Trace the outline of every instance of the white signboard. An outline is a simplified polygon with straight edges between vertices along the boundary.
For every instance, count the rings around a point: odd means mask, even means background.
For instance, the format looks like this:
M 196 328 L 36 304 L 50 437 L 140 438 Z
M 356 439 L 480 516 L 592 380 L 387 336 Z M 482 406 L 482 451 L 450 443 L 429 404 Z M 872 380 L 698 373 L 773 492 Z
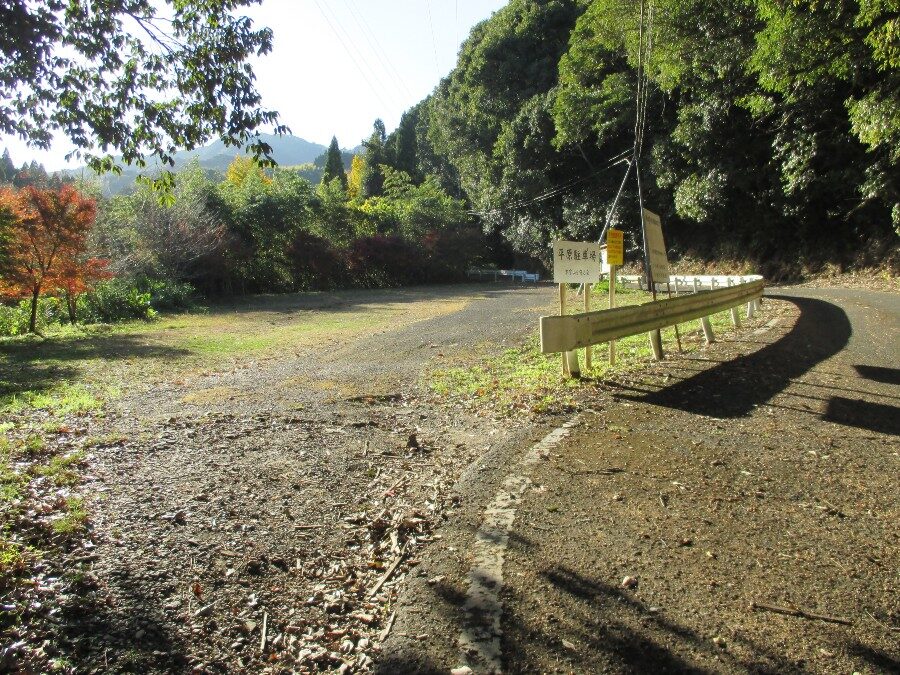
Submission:
M 555 283 L 594 283 L 599 282 L 601 273 L 600 268 L 601 264 L 600 245 L 596 242 L 576 242 L 559 240 L 553 243 L 553 270 Z
M 659 216 L 653 212 L 643 209 L 643 216 L 647 250 L 651 272 L 654 283 L 668 283 L 670 274 L 665 245 Z
M 601 273 L 604 275 L 608 275 L 610 272 L 610 267 L 608 261 L 608 249 L 606 245 L 601 245 Z

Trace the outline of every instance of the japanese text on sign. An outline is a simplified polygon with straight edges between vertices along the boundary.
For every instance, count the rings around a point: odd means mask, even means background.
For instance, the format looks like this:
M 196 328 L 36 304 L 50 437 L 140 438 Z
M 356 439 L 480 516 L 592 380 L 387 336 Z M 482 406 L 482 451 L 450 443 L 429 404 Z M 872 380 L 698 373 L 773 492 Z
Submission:
M 553 245 L 553 270 L 555 283 L 594 283 L 600 281 L 600 267 L 601 259 L 599 243 L 592 242 L 555 241 Z
M 651 211 L 644 209 L 643 214 L 646 243 L 650 269 L 654 283 L 668 283 L 670 274 L 665 245 L 662 231 L 660 217 Z
M 624 259 L 624 234 L 622 230 L 610 229 L 607 234 L 606 245 L 607 257 L 606 261 L 608 265 L 614 265 L 619 266 L 623 265 Z

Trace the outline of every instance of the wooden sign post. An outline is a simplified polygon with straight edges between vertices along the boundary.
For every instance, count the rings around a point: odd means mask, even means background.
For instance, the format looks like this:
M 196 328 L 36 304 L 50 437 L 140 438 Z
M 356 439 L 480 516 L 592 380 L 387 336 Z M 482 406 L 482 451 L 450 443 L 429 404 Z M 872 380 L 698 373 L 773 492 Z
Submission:
M 586 282 L 583 286 L 584 292 L 584 310 L 586 313 L 591 311 L 590 301 L 591 303 L 591 284 Z M 585 370 L 590 371 L 592 368 L 592 346 L 587 346 L 585 349 Z
M 599 281 L 600 275 L 601 258 L 599 244 L 590 242 L 578 242 L 558 240 L 553 243 L 553 264 L 554 282 L 559 284 L 560 315 L 566 315 L 567 295 L 566 285 L 570 283 L 582 284 L 585 290 L 585 309 L 589 310 L 590 295 L 589 284 Z M 576 351 L 563 352 L 563 375 L 570 377 L 580 377 L 580 368 Z M 586 368 L 591 367 L 589 351 L 586 355 Z

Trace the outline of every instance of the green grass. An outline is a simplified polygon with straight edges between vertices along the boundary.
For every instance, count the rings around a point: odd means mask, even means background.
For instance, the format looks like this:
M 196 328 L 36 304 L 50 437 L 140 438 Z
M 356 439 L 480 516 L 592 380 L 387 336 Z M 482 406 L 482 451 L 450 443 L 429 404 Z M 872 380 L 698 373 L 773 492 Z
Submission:
M 4 580 L 9 577 L 17 574 L 25 569 L 27 558 L 22 548 L 17 544 L 7 541 L 0 535 L 0 580 Z
M 62 416 L 99 411 L 102 407 L 104 398 L 111 398 L 119 392 L 116 387 L 90 387 L 80 383 L 73 384 L 66 382 L 62 382 L 48 390 L 23 390 L 4 397 L 0 397 L 0 414 L 14 414 L 32 410 L 45 411 L 55 416 Z
M 533 334 L 520 346 L 487 358 L 476 364 L 465 364 L 432 371 L 429 375 L 429 386 L 437 394 L 494 403 L 507 408 L 524 408 L 539 412 L 571 404 L 574 391 L 595 381 L 641 368 L 652 359 L 652 350 L 647 333 L 624 338 L 616 342 L 616 366 L 609 365 L 607 344 L 593 347 L 593 367 L 588 371 L 584 366 L 584 350 L 579 350 L 579 359 L 582 366 L 582 380 L 562 378 L 561 354 L 540 354 L 539 336 Z M 698 320 L 679 326 L 684 351 L 696 350 L 703 342 Z M 650 295 L 639 291 L 618 289 L 616 295 L 617 307 L 640 304 L 649 301 Z M 599 310 L 608 308 L 608 282 L 595 285 L 590 310 Z M 729 312 L 712 315 L 710 321 L 717 333 L 732 328 Z M 664 348 L 669 351 L 677 351 L 674 327 L 661 330 Z M 571 292 L 566 314 L 576 314 L 585 311 L 583 298 L 573 298 Z
M 51 458 L 49 463 L 35 466 L 33 470 L 34 475 L 38 476 L 47 477 L 58 487 L 72 486 L 77 484 L 80 479 L 80 475 L 77 470 L 84 461 L 84 453 L 79 451 L 63 455 L 57 455 Z
M 82 528 L 88 519 L 88 514 L 84 507 L 83 499 L 79 497 L 71 497 L 66 500 L 65 514 L 60 518 L 53 522 L 53 530 L 58 534 L 70 534 Z

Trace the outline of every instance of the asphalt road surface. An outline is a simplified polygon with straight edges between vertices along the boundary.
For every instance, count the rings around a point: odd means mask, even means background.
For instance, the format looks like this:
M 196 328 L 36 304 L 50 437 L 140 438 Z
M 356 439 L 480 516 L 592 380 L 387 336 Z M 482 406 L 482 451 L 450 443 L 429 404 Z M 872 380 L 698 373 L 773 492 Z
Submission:
M 585 409 L 558 431 L 533 429 L 529 446 L 496 448 L 472 464 L 457 484 L 463 506 L 441 530 L 444 539 L 429 549 L 401 595 L 397 621 L 379 663 L 380 672 L 439 672 L 468 667 L 475 672 L 898 672 L 900 490 L 897 479 L 900 456 L 900 295 L 851 289 L 774 288 L 767 291 L 762 327 L 743 330 L 699 353 L 672 357 L 632 378 L 605 383 L 585 401 Z

